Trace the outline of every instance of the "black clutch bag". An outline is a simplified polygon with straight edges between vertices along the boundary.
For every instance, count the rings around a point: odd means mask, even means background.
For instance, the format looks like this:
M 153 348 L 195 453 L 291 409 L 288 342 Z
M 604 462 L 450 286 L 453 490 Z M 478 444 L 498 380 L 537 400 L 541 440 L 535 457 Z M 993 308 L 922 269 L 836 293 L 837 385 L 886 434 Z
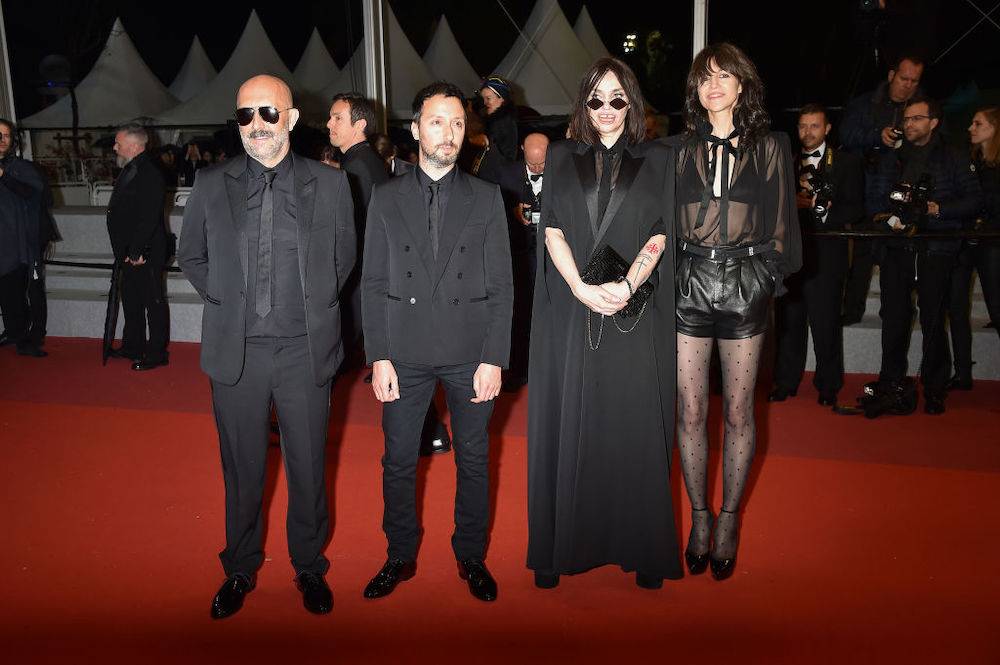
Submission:
M 624 279 L 630 266 L 610 245 L 605 244 L 596 250 L 590 260 L 581 273 L 582 281 L 589 285 L 598 285 L 610 282 L 619 282 Z M 639 315 L 654 289 L 652 283 L 648 280 L 635 290 L 624 308 L 618 313 L 622 316 L 631 317 Z

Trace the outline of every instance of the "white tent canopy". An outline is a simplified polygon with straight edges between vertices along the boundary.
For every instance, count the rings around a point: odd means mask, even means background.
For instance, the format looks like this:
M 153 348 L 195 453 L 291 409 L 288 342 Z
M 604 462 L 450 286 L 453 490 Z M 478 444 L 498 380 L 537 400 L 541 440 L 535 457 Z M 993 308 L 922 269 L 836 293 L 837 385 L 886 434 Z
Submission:
M 194 38 L 186 58 L 181 68 L 171 84 L 169 90 L 180 102 L 185 102 L 201 92 L 217 74 L 215 67 L 209 59 L 196 34 Z
M 511 49 L 494 72 L 510 80 L 514 85 L 514 98 L 517 103 L 529 106 L 544 115 L 569 114 L 581 78 L 591 64 L 593 59 L 577 37 L 559 6 L 558 0 L 537 0 L 526 24 Z
M 574 26 L 574 31 L 578 38 L 593 60 L 609 56 L 610 54 L 598 33 L 593 23 L 586 5 L 584 5 L 581 10 Z
M 277 76 L 291 85 L 294 93 L 297 85 L 293 76 L 276 52 L 257 16 L 256 12 L 252 11 L 239 41 L 228 61 L 216 77 L 198 95 L 174 108 L 155 117 L 155 123 L 162 126 L 221 125 L 232 117 L 237 90 L 243 82 L 255 75 L 266 74 Z
M 312 92 L 318 92 L 337 78 L 340 71 L 325 45 L 317 29 L 315 27 L 309 41 L 294 71 L 295 80 L 302 89 Z
M 80 127 L 100 127 L 115 126 L 131 120 L 154 116 L 176 105 L 177 100 L 147 67 L 124 28 L 120 19 L 116 19 L 104 48 L 90 72 L 76 87 Z M 66 95 L 48 107 L 22 121 L 21 126 L 34 129 L 67 128 L 72 126 L 72 104 L 70 96 Z
M 403 31 L 390 6 L 385 4 L 384 25 L 386 36 L 387 83 L 389 88 L 387 109 L 391 118 L 409 118 L 411 114 L 412 100 L 420 89 L 434 80 L 434 76 L 417 53 Z M 365 95 L 365 58 L 364 43 L 360 43 L 356 50 L 335 81 L 322 90 L 320 94 L 328 99 L 339 93 L 346 92 L 356 92 Z
M 472 94 L 479 84 L 481 80 L 463 53 L 445 16 L 442 15 L 431 41 L 423 57 L 424 62 L 429 70 L 436 78 L 448 81 L 455 84 L 468 94 Z

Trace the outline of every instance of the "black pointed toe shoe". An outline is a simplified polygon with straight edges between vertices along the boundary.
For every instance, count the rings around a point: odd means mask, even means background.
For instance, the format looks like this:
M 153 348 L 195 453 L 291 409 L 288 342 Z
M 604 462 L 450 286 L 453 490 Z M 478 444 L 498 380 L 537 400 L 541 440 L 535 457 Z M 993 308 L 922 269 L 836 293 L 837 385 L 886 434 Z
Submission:
M 245 595 L 255 588 L 256 576 L 238 573 L 227 578 L 213 599 L 211 609 L 211 618 L 216 619 L 223 619 L 239 611 L 243 605 Z
M 557 587 L 559 585 L 560 575 L 556 574 L 540 572 L 534 572 L 534 583 L 537 588 L 550 589 Z
M 389 559 L 365 588 L 363 594 L 365 598 L 374 599 L 386 596 L 393 592 L 399 582 L 411 579 L 415 573 L 415 563 L 411 561 L 405 561 L 401 559 Z
M 309 572 L 303 572 L 295 578 L 296 585 L 303 595 L 303 605 L 311 613 L 320 615 L 329 613 L 332 609 L 333 603 L 332 593 L 323 576 Z
M 731 576 L 735 568 L 736 556 L 724 559 L 717 559 L 713 557 L 709 557 L 711 571 L 713 578 L 718 581 L 723 581 Z
M 497 597 L 497 586 L 496 582 L 481 559 L 467 559 L 459 562 L 459 576 L 467 581 L 470 592 L 475 598 L 484 601 L 494 601 Z
M 691 575 L 698 575 L 704 573 L 708 566 L 709 562 L 709 553 L 694 554 L 686 550 L 684 554 L 686 564 Z

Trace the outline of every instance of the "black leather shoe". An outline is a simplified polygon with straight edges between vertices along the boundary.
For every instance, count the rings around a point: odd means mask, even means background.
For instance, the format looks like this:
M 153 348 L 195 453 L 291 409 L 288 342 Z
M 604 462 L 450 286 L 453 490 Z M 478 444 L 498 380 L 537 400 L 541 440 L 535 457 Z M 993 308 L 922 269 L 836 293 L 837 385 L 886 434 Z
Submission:
M 717 559 L 710 556 L 710 564 L 712 575 L 717 581 L 725 580 L 731 576 L 735 568 L 736 556 L 725 559 Z
M 459 562 L 459 576 L 467 581 L 471 594 L 476 598 L 483 601 L 494 601 L 497 597 L 497 584 L 481 559 L 467 559 Z
M 663 584 L 663 579 L 662 577 L 650 575 L 637 571 L 636 574 L 636 584 L 641 588 L 653 590 L 662 588 Z
M 544 589 L 550 589 L 558 586 L 561 577 L 557 574 L 553 574 L 536 572 L 534 574 L 534 583 L 536 587 Z
M 695 554 L 685 551 L 684 556 L 689 572 L 693 575 L 698 575 L 704 573 L 708 566 L 709 557 L 709 553 Z
M 108 353 L 109 358 L 126 359 L 135 362 L 142 360 L 142 355 L 139 353 L 134 353 L 130 351 L 122 349 L 111 349 Z
M 768 396 L 768 402 L 780 402 L 784 401 L 789 397 L 793 397 L 797 395 L 797 389 L 788 389 L 778 386 L 773 389 Z
M 16 343 L 16 339 L 12 338 L 5 332 L 2 334 L 0 334 L 0 346 L 4 346 Z
M 970 372 L 958 372 L 947 382 L 946 387 L 947 390 L 956 390 L 969 391 L 973 389 L 973 380 Z
M 924 410 L 926 414 L 933 415 L 939 415 L 945 412 L 944 395 L 925 394 L 924 399 Z
M 230 577 L 225 581 L 212 601 L 211 612 L 212 619 L 221 619 L 230 616 L 240 610 L 243 605 L 245 595 L 254 589 L 256 581 L 256 575 L 250 576 L 238 573 Z
M 323 576 L 309 572 L 303 572 L 298 575 L 295 580 L 297 588 L 302 592 L 304 607 L 313 614 L 327 614 L 332 610 L 333 600 L 332 593 Z
M 421 441 L 420 456 L 428 456 L 436 454 L 447 453 L 451 451 L 451 441 L 448 435 L 445 433 L 439 436 L 430 440 Z
M 837 395 L 834 393 L 823 393 L 821 392 L 819 396 L 817 401 L 819 405 L 826 407 L 832 407 L 836 406 L 837 402 Z
M 154 369 L 161 366 L 166 366 L 169 362 L 167 358 L 164 358 L 159 360 L 152 360 L 144 359 L 134 363 L 131 368 L 132 370 L 139 371 L 144 371 Z
M 411 579 L 415 573 L 415 563 L 411 561 L 406 561 L 399 559 L 389 559 L 365 588 L 363 594 L 365 598 L 374 599 L 386 596 L 393 592 L 399 582 Z
M 17 344 L 17 355 L 26 356 L 38 358 L 47 357 L 48 353 L 37 346 L 32 344 Z

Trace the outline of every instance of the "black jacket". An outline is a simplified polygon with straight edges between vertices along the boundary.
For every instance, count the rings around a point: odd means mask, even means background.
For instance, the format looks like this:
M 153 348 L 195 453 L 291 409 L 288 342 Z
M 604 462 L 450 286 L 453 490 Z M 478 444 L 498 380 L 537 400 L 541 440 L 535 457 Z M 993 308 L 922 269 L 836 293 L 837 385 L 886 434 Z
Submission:
M 347 176 L 354 204 L 354 215 L 359 253 L 363 247 L 366 213 L 372 190 L 374 186 L 388 180 L 389 176 L 385 163 L 366 141 L 353 146 L 345 152 L 341 163 L 341 167 Z
M 518 158 L 519 147 L 516 106 L 511 102 L 507 102 L 492 114 L 485 117 L 486 131 L 491 146 L 497 150 L 509 161 L 514 161 Z
M 245 355 L 247 271 L 248 253 L 246 201 L 247 197 L 247 156 L 241 156 L 201 170 L 184 210 L 183 226 L 178 249 L 178 262 L 185 275 L 205 302 L 202 327 L 201 367 L 210 377 L 226 385 L 234 385 L 242 375 Z M 322 385 L 331 379 L 343 360 L 339 292 L 355 263 L 356 249 L 352 202 L 346 178 L 342 172 L 320 163 L 292 154 L 295 186 L 298 260 L 306 312 L 306 328 L 315 384 Z
M 509 357 L 513 291 L 507 223 L 499 188 L 458 170 L 442 217 L 438 256 L 434 258 L 429 240 L 426 204 L 416 170 L 375 187 L 369 208 L 362 280 L 362 315 L 367 361 L 390 360 L 414 365 L 443 366 L 477 362 L 506 367 Z
M 974 165 L 983 194 L 983 204 L 982 216 L 984 229 L 995 230 L 1000 230 L 1000 167 L 987 165 L 978 159 Z
M 154 164 L 147 151 L 137 156 L 124 168 L 116 181 L 107 212 L 107 225 L 116 262 L 127 258 L 136 259 L 142 256 L 156 263 L 165 262 L 166 230 L 164 218 L 166 188 L 161 170 Z
M 811 208 L 799 208 L 798 212 L 802 233 L 803 266 L 800 273 L 804 279 L 820 274 L 844 274 L 848 266 L 848 246 L 843 238 L 815 236 L 814 231 L 839 231 L 850 225 L 854 225 L 864 218 L 863 168 L 861 158 L 855 154 L 828 146 L 817 166 L 818 175 L 833 186 L 832 205 L 824 220 L 818 220 Z M 797 177 L 801 175 L 801 154 L 795 156 Z
M 902 123 L 903 104 L 892 101 L 888 93 L 888 82 L 884 81 L 873 90 L 863 94 L 850 101 L 844 111 L 838 131 L 842 148 L 860 155 L 869 160 L 876 154 L 890 150 L 882 143 L 881 132 L 886 127 L 896 126 Z

